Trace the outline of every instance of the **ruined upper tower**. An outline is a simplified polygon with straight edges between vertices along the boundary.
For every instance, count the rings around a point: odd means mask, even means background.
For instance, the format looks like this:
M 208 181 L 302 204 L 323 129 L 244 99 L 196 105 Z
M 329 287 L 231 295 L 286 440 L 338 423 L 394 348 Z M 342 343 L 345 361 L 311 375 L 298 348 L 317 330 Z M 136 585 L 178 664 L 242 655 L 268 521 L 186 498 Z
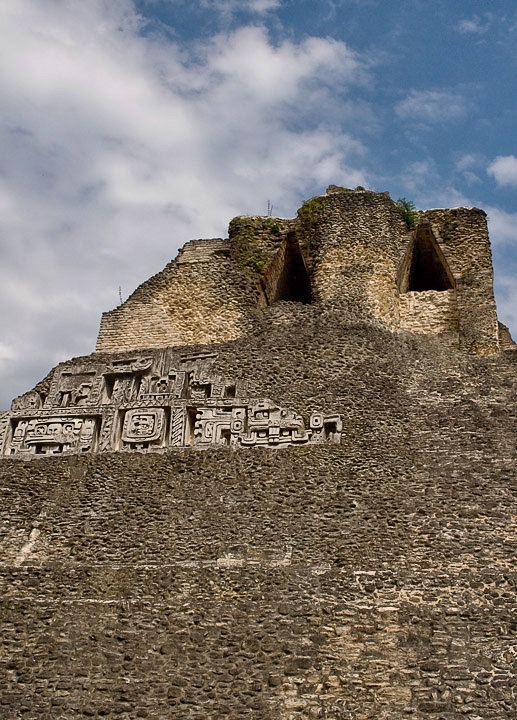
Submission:
M 306 417 L 264 396 L 261 387 L 250 394 L 247 379 L 230 377 L 214 368 L 217 344 L 259 336 L 274 318 L 290 325 L 302 307 L 317 322 L 330 317 L 342 327 L 377 327 L 393 334 L 405 333 L 438 337 L 444 345 L 470 355 L 492 355 L 513 344 L 506 329 L 498 324 L 494 299 L 492 267 L 485 212 L 472 208 L 410 212 L 391 200 L 389 194 L 330 187 L 325 194 L 306 201 L 293 221 L 269 217 L 236 217 L 230 224 L 229 239 L 200 240 L 189 242 L 163 271 L 140 286 L 125 303 L 102 317 L 96 352 L 88 358 L 59 365 L 44 383 L 12 402 L 11 413 L 0 416 L 0 439 L 3 455 L 21 457 L 125 450 L 152 452 L 174 447 L 228 445 L 233 447 L 298 445 L 341 441 L 342 418 L 333 408 L 324 416 L 319 407 L 312 407 Z M 185 352 L 192 345 L 210 345 L 210 352 Z
M 227 341 L 252 333 L 263 308 L 283 300 L 314 304 L 327 312 L 338 312 L 346 321 L 379 323 L 390 330 L 437 334 L 469 353 L 486 354 L 497 352 L 506 339 L 498 325 L 493 289 L 493 273 L 485 212 L 475 208 L 420 211 L 408 218 L 388 194 L 360 190 L 352 191 L 330 186 L 326 194 L 305 202 L 294 221 L 270 217 L 236 217 L 230 224 L 229 239 L 190 241 L 163 271 L 140 286 L 123 305 L 103 315 L 96 350 L 107 353 L 129 349 Z

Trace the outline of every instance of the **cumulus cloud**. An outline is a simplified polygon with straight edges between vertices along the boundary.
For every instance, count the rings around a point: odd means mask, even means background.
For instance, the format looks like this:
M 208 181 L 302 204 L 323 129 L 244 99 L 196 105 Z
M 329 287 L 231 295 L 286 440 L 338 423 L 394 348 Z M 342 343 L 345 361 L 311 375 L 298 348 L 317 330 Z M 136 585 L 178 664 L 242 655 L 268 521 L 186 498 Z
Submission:
M 517 158 L 513 154 L 508 156 L 499 156 L 488 166 L 487 171 L 488 174 L 494 177 L 498 185 L 503 186 L 517 186 Z
M 488 217 L 492 244 L 499 246 L 512 246 L 517 247 L 517 234 L 516 230 L 517 224 L 517 213 L 509 213 L 494 206 L 485 207 Z
M 421 91 L 411 90 L 407 96 L 395 106 L 395 111 L 398 117 L 404 120 L 413 121 L 427 125 L 432 125 L 457 121 L 463 118 L 468 113 L 468 100 L 457 90 L 427 90 Z
M 352 87 L 368 81 L 368 68 L 344 42 L 309 37 L 298 43 L 286 41 L 273 45 L 263 28 L 251 26 L 187 47 L 143 34 L 143 23 L 130 0 L 90 0 L 85 4 L 62 0 L 3 0 L 0 6 L 0 91 L 3 97 L 0 142 L 5 149 L 0 169 L 0 286 L 2 355 L 0 407 L 5 407 L 12 396 L 28 388 L 57 361 L 92 351 L 100 313 L 118 304 L 119 285 L 124 297 L 174 256 L 178 247 L 191 238 L 225 235 L 228 219 L 241 212 L 265 213 L 268 198 L 280 215 L 293 215 L 300 199 L 332 182 L 353 185 L 368 183 L 360 167 L 363 149 L 342 111 Z M 255 0 L 247 4 L 259 13 L 273 7 L 273 0 Z M 339 128 L 331 120 L 340 114 Z
M 435 161 L 429 158 L 424 159 L 407 164 L 403 170 L 405 186 L 415 199 L 424 206 L 428 203 L 430 199 L 424 196 L 428 187 L 436 185 L 436 181 L 439 176 Z

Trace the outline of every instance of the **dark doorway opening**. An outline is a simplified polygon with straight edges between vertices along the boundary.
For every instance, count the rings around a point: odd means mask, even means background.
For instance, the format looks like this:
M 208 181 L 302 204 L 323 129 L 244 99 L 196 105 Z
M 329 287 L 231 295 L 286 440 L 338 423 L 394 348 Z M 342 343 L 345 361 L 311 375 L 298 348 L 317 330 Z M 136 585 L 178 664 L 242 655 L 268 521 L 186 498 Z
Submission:
M 399 286 L 401 292 L 446 291 L 455 288 L 455 282 L 446 260 L 429 226 L 425 225 L 417 228 L 414 239 L 410 247 L 403 264 Z
M 290 233 L 274 259 L 263 280 L 263 286 L 268 305 L 278 301 L 286 301 L 299 302 L 309 305 L 312 301 L 312 290 L 309 275 L 298 242 L 294 233 Z

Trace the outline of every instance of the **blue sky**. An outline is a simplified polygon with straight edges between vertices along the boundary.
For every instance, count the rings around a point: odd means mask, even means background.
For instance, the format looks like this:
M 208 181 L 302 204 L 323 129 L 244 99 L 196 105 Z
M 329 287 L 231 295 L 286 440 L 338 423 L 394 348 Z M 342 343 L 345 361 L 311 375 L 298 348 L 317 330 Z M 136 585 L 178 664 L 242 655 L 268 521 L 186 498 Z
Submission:
M 93 351 L 101 312 L 113 308 L 147 277 L 160 270 L 189 238 L 226 236 L 228 221 L 237 214 L 266 214 L 269 200 L 275 214 L 292 218 L 305 198 L 323 192 L 329 183 L 352 187 L 360 185 L 414 201 L 419 208 L 479 205 L 489 214 L 499 316 L 517 334 L 517 144 L 516 133 L 517 7 L 508 0 L 433 0 L 110 0 L 2 0 L 0 7 L 0 304 L 0 408 L 7 408 L 12 397 L 30 388 L 61 360 Z

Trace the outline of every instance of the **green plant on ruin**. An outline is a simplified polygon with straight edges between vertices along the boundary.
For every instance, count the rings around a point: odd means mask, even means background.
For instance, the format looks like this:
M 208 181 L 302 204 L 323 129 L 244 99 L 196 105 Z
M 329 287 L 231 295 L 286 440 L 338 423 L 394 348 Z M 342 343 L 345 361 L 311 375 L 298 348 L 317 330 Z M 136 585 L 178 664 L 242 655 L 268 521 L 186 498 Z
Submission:
M 264 229 L 268 231 L 271 234 L 276 235 L 280 235 L 282 232 L 282 227 L 278 219 L 269 217 L 261 218 L 263 225 Z
M 318 196 L 303 203 L 302 207 L 297 212 L 303 234 L 306 239 L 309 248 L 313 249 L 317 247 L 319 243 L 319 239 L 314 232 L 316 226 L 323 216 L 326 206 L 326 201 L 324 197 Z
M 252 272 L 254 274 L 260 274 L 267 262 L 267 257 L 264 252 L 258 245 L 255 235 L 256 228 L 254 222 L 244 220 L 239 223 L 239 231 L 234 237 L 236 250 L 237 260 L 239 264 L 242 268 Z
M 447 241 L 451 240 L 453 227 L 453 220 L 451 215 L 446 215 L 443 221 L 441 233 L 441 236 L 443 240 Z
M 416 223 L 417 212 L 416 207 L 413 201 L 408 200 L 404 197 L 397 199 L 396 205 L 400 208 L 403 218 L 406 223 L 407 227 L 410 229 L 414 227 Z
M 260 273 L 266 264 L 267 260 L 263 255 L 258 252 L 256 252 L 249 255 L 248 256 L 246 263 L 247 266 L 256 273 Z

